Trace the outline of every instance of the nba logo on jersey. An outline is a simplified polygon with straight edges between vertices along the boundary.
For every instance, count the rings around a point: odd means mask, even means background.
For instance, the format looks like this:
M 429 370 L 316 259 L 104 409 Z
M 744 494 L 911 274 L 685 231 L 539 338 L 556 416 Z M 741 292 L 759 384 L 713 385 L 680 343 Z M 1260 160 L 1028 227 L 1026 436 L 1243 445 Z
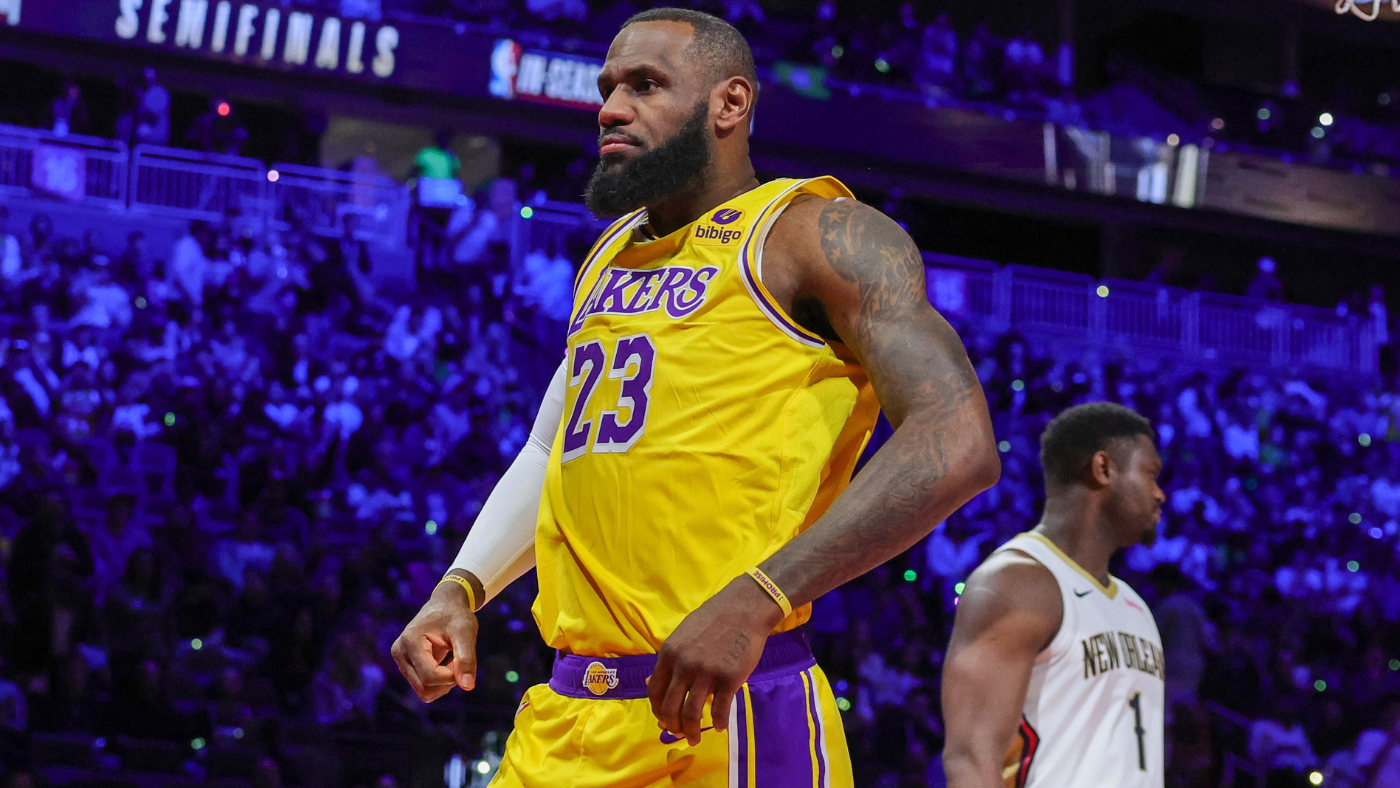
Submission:
M 745 214 L 742 210 L 731 208 L 721 208 L 710 216 L 708 221 L 697 224 L 693 233 L 693 238 L 696 244 L 724 246 L 739 240 L 743 235 L 743 229 L 727 227 L 742 218 Z
M 595 661 L 588 665 L 583 681 L 583 686 L 593 694 L 599 696 L 606 694 L 610 690 L 616 688 L 618 681 L 617 670 L 607 668 L 601 663 Z

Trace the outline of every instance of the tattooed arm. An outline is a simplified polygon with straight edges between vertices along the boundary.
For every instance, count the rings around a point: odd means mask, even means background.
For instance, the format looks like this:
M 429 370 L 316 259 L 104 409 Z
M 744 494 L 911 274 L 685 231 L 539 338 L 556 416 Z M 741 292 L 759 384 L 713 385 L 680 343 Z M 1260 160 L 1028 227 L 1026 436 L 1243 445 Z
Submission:
M 986 401 L 960 338 L 928 302 L 923 262 L 913 242 L 895 222 L 874 209 L 853 200 L 812 200 L 794 205 L 772 231 L 765 253 L 765 284 L 784 293 L 791 312 L 811 324 L 808 329 L 844 343 L 867 370 L 882 408 L 896 431 L 822 518 L 761 566 L 788 595 L 794 606 L 808 602 L 904 551 L 972 497 L 993 485 L 1001 472 Z
M 866 370 L 895 433 L 819 520 L 760 566 L 797 607 L 903 552 L 964 503 L 996 482 L 1000 469 L 988 409 L 978 380 L 957 333 L 928 303 L 922 259 L 910 238 L 894 221 L 858 201 L 809 198 L 791 205 L 773 227 L 764 246 L 763 283 L 786 310 L 810 330 L 848 349 Z M 767 633 L 782 619 L 781 611 L 750 578 L 739 577 L 687 618 L 663 646 L 649 692 L 656 715 L 666 729 L 698 743 L 705 701 L 713 693 L 712 724 L 723 730 L 732 697 L 756 664 Z

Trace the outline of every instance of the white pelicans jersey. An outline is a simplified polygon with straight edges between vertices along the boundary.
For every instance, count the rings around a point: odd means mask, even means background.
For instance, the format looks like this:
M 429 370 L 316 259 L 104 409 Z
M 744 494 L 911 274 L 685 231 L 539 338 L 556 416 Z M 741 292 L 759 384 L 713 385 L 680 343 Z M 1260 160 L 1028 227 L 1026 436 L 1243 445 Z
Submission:
M 1039 533 L 1023 533 L 1008 541 L 996 551 L 1014 550 L 1029 556 L 1050 570 L 1058 583 L 1064 611 L 1060 628 L 1050 645 L 1038 655 L 1030 680 L 1020 727 L 1005 757 L 1003 774 L 1007 788 L 1161 788 L 1164 784 L 1164 729 L 1165 695 L 1163 654 L 1158 627 L 1142 598 L 1122 581 L 1112 577 L 1106 587 Z

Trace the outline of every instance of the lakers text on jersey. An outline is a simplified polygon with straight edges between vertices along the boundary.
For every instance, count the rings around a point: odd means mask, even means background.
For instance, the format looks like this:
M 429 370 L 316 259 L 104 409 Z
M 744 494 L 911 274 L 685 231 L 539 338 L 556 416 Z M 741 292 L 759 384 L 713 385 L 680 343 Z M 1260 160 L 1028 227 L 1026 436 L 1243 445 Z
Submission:
M 847 483 L 879 408 L 864 371 L 849 354 L 796 324 L 773 299 L 762 283 L 762 248 L 768 230 L 787 205 L 800 194 L 849 198 L 850 192 L 832 178 L 772 181 L 724 203 L 662 239 L 646 236 L 643 211 L 623 218 L 606 231 L 579 271 L 569 329 L 565 413 L 548 468 L 536 539 L 540 591 L 533 613 L 548 644 L 574 654 L 607 657 L 654 653 L 682 619 L 732 579 L 775 552 L 822 514 Z M 778 629 L 795 629 L 811 615 L 804 606 Z

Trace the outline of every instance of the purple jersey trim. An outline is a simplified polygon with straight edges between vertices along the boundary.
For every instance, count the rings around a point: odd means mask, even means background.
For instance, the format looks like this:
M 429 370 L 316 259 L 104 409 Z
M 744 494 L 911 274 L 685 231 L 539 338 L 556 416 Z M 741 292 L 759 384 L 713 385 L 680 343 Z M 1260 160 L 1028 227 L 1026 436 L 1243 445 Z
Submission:
M 638 220 L 645 217 L 645 211 L 640 210 L 632 214 L 622 218 L 612 227 L 606 231 L 591 253 L 588 255 L 575 278 L 574 295 L 577 302 L 578 288 L 594 264 L 601 258 L 608 248 L 620 238 L 622 233 L 631 229 Z M 578 306 L 576 302 L 573 309 L 576 313 Z
M 808 708 L 814 729 L 814 742 L 813 746 L 817 767 L 816 788 L 823 788 L 827 787 L 825 741 L 823 722 L 818 694 L 816 677 L 809 669 L 805 674 L 807 678 L 807 691 Z
M 741 249 L 739 265 L 745 286 L 751 296 L 762 312 L 781 330 L 795 340 L 810 347 L 820 348 L 825 346 L 825 342 L 792 323 L 776 305 L 770 303 L 757 279 L 750 261 L 756 260 L 761 248 L 750 256 L 750 246 L 760 233 L 761 227 L 767 214 L 776 203 L 806 181 L 798 181 L 771 200 L 759 213 L 755 220 L 753 228 Z
M 749 788 L 749 763 L 750 755 L 748 745 L 747 713 L 746 703 L 747 693 L 742 689 L 735 696 L 737 749 L 734 759 L 737 769 L 735 784 L 736 788 Z

